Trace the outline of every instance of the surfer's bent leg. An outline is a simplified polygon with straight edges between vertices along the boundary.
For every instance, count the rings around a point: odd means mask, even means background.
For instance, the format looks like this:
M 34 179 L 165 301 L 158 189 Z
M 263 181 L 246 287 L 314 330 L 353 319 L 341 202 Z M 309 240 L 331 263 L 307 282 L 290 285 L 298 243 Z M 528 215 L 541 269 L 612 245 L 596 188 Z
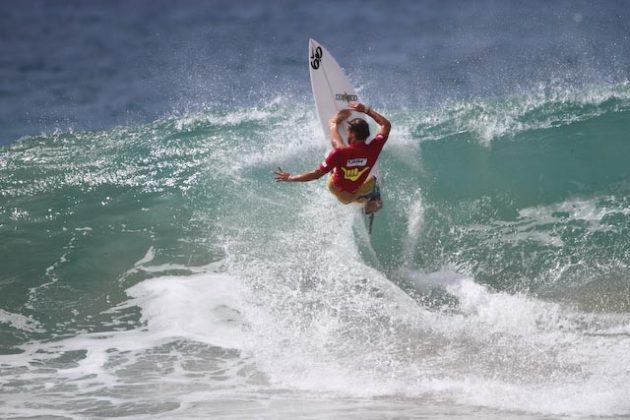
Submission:
M 374 213 L 380 210 L 383 206 L 377 181 L 373 176 L 370 176 L 358 190 L 353 193 L 346 192 L 335 187 L 332 181 L 332 176 L 328 176 L 327 185 L 331 193 L 343 204 L 358 203 L 364 203 L 364 213 L 369 214 Z
M 380 193 L 380 189 L 376 177 L 370 176 L 356 193 L 357 197 L 356 201 L 361 203 L 365 203 L 364 208 L 364 213 L 369 214 L 374 213 L 378 211 L 382 208 L 383 204 Z
M 378 188 L 376 178 L 373 176 L 369 176 L 359 189 L 353 193 L 357 196 L 356 197 L 355 201 L 360 203 L 364 203 L 369 201 L 374 198 Z M 378 193 L 379 197 L 380 199 L 380 193 Z
M 334 185 L 332 180 L 332 176 L 329 176 L 327 180 L 327 185 L 329 190 L 341 203 L 346 204 L 350 204 L 356 200 L 356 195 L 339 189 Z

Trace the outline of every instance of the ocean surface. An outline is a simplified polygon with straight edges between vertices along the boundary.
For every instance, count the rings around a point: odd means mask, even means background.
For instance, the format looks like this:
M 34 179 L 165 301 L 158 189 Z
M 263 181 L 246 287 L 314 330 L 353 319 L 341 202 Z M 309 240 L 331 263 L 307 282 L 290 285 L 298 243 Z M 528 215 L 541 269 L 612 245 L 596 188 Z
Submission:
M 34 1 L 0 1 L 0 419 L 194 418 L 231 419 L 416 419 L 470 418 L 558 419 L 630 418 L 630 7 L 624 1 L 313 1 Z M 328 152 L 311 97 L 307 63 L 310 36 L 325 45 L 347 71 L 362 99 L 393 121 L 393 132 L 381 158 L 384 206 L 369 237 L 360 208 L 338 204 L 321 181 L 302 184 L 276 184 L 271 173 L 278 166 L 295 173 L 314 169 Z

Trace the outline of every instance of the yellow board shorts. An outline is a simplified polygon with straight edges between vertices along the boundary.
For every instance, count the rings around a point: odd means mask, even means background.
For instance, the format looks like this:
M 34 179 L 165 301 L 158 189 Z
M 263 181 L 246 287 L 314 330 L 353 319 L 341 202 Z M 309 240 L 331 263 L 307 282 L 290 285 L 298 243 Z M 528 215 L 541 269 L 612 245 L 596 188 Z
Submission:
M 344 204 L 349 204 L 353 202 L 364 203 L 368 201 L 367 196 L 373 192 L 376 184 L 376 178 L 370 175 L 362 185 L 355 191 L 351 193 L 338 189 L 333 183 L 333 177 L 331 174 L 328 178 L 327 183 L 328 188 L 332 194 L 336 196 L 338 200 Z

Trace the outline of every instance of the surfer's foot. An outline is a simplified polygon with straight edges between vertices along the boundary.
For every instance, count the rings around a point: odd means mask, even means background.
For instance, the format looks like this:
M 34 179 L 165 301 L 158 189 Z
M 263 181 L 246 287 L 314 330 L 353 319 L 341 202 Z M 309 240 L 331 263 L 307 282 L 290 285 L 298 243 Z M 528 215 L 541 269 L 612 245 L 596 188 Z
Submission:
M 364 213 L 367 214 L 372 214 L 377 212 L 382 208 L 383 204 L 382 200 L 380 199 L 372 199 L 367 202 L 364 207 Z

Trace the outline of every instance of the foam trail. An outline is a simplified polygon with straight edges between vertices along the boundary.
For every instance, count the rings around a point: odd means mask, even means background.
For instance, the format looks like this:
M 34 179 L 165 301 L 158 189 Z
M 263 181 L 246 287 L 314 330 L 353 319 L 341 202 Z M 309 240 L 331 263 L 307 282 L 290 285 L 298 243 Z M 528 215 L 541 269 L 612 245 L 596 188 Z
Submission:
M 420 190 L 413 192 L 409 198 L 409 203 L 407 203 L 407 227 L 406 236 L 403 249 L 403 260 L 408 264 L 412 263 L 415 249 L 420 239 L 424 217 L 424 210 Z

